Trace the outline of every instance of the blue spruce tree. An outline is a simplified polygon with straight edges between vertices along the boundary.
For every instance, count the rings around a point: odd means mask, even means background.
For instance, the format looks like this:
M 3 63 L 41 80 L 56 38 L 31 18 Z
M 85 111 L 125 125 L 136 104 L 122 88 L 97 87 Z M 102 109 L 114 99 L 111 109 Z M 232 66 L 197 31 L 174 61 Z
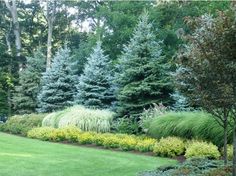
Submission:
M 88 60 L 87 64 L 85 66 L 83 74 L 79 77 L 79 82 L 77 87 L 78 91 L 78 93 L 76 97 L 76 102 L 90 108 L 108 108 L 110 107 L 113 100 L 114 100 L 114 96 L 111 88 L 112 82 L 112 74 L 111 67 L 110 65 L 108 56 L 104 55 L 104 53 L 101 47 L 101 42 L 97 42 L 97 44 L 94 48 L 93 51 L 87 60 Z
M 148 15 L 145 11 L 141 16 L 137 26 L 134 31 L 133 36 L 130 41 L 125 47 L 122 55 L 119 60 L 118 72 L 116 75 L 116 83 L 118 87 L 117 92 L 117 99 L 118 99 L 116 111 L 120 117 L 126 116 L 130 117 L 131 115 L 134 119 L 138 118 L 140 113 L 145 109 L 149 108 L 153 103 L 163 103 L 164 105 L 168 105 L 170 101 L 171 86 L 169 84 L 169 77 L 167 74 L 168 65 L 165 62 L 165 57 L 162 56 L 161 42 L 156 42 L 155 35 L 151 32 L 152 24 L 148 22 Z
M 76 76 L 74 71 L 72 68 L 72 58 L 70 55 L 70 51 L 66 46 L 65 48 L 61 48 L 56 54 L 52 61 L 52 63 L 51 68 L 50 68 L 43 74 L 42 81 L 42 88 L 38 96 L 38 107 L 39 105 L 38 111 L 41 112 L 50 112 L 62 109 L 73 104 L 74 100 L 74 97 L 76 93 Z

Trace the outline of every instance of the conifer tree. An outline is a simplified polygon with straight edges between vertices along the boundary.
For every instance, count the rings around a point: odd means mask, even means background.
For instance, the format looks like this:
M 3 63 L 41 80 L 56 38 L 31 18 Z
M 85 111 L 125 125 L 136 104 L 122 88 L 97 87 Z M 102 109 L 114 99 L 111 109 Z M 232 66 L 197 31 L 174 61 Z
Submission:
M 119 116 L 132 116 L 137 117 L 145 108 L 149 108 L 153 103 L 162 103 L 167 106 L 170 100 L 170 95 L 171 89 L 168 82 L 168 77 L 166 74 L 167 66 L 164 62 L 164 58 L 162 55 L 161 42 L 156 42 L 155 35 L 151 32 L 152 24 L 148 22 L 148 15 L 145 11 L 141 16 L 137 26 L 134 31 L 133 35 L 130 41 L 127 46 L 125 46 L 123 53 L 119 61 L 119 65 L 118 72 L 116 75 L 116 82 L 118 87 L 117 94 L 118 103 L 117 110 Z
M 15 87 L 15 92 L 12 99 L 15 111 L 20 114 L 29 113 L 35 112 L 37 103 L 37 95 L 39 91 L 40 85 L 40 80 L 41 76 L 45 69 L 45 61 L 46 59 L 40 49 L 34 53 L 33 57 L 28 57 L 27 59 L 27 63 L 26 68 L 19 73 L 19 85 Z
M 79 82 L 77 87 L 78 91 L 78 93 L 76 97 L 76 101 L 77 103 L 85 105 L 86 107 L 95 108 L 109 108 L 114 98 L 114 94 L 111 90 L 112 78 L 111 66 L 110 65 L 108 56 L 104 55 L 104 52 L 101 47 L 101 43 L 100 40 L 94 48 L 93 51 L 87 60 L 88 60 L 87 64 L 85 66 L 83 74 L 79 77 Z
M 43 74 L 42 81 L 42 88 L 38 96 L 39 107 L 38 110 L 40 112 L 50 112 L 62 109 L 73 104 L 74 98 L 74 96 L 76 92 L 76 77 L 73 69 L 72 68 L 72 58 L 70 55 L 70 50 L 67 47 L 59 49 L 52 61 L 51 67 Z

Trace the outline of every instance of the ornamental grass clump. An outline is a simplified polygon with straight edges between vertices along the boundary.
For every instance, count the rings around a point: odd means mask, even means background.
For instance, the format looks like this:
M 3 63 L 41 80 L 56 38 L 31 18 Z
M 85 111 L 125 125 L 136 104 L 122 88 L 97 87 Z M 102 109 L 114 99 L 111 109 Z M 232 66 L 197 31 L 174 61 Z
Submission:
M 90 109 L 86 108 L 82 106 L 76 106 L 65 109 L 66 110 L 51 113 L 45 117 L 42 123 L 42 126 L 47 126 L 57 128 L 61 128 L 69 126 L 74 126 L 84 131 L 106 132 L 110 131 L 111 126 L 111 122 L 113 118 L 114 113 L 108 110 Z

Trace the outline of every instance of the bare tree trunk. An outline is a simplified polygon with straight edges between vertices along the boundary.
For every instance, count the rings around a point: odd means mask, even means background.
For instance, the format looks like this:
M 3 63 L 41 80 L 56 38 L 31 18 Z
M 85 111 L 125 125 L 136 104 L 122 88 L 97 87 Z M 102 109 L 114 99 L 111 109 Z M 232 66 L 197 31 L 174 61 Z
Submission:
M 12 16 L 13 26 L 14 33 L 15 37 L 16 55 L 16 56 L 20 58 L 21 54 L 22 45 L 21 44 L 20 32 L 20 28 L 18 18 L 16 3 L 16 0 L 11 0 L 12 3 L 11 6 L 8 0 L 5 0 L 6 7 L 7 7 L 10 12 L 11 16 Z M 22 64 L 20 60 L 20 64 L 19 66 L 21 71 L 22 68 Z
M 53 28 L 53 24 L 55 19 L 56 9 L 56 1 L 54 0 L 47 0 L 47 10 L 46 14 L 47 13 L 46 17 L 48 26 L 48 30 L 47 47 L 47 54 L 46 69 L 50 68 L 51 63 L 52 51 L 52 38 Z
M 12 108 L 11 93 L 11 89 L 9 85 L 7 87 L 7 95 L 8 111 L 8 116 L 9 118 L 12 114 L 12 110 L 11 112 Z M 6 33 L 5 36 L 6 42 L 8 49 L 7 51 L 10 56 L 11 56 L 12 52 L 11 46 L 9 38 L 9 33 Z M 12 63 L 11 62 L 12 62 L 12 58 L 10 58 L 10 63 L 9 63 L 8 67 L 8 71 L 9 75 L 12 75 L 12 66 L 11 68 Z
M 47 58 L 46 67 L 47 69 L 50 68 L 51 63 L 52 51 L 51 52 L 52 48 L 52 36 L 53 26 L 52 21 L 51 23 L 49 19 L 48 21 L 48 31 L 47 46 Z

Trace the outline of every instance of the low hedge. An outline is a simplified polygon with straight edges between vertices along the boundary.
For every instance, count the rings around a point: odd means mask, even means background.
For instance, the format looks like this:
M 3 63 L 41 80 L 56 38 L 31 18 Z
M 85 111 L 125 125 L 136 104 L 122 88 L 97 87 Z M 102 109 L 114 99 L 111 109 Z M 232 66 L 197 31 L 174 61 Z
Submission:
M 26 136 L 28 131 L 36 127 L 40 127 L 42 123 L 42 121 L 46 114 L 27 114 L 25 115 L 16 115 L 11 117 L 4 123 L 0 124 L 0 131 L 6 132 L 8 133 L 17 134 L 21 135 Z
M 198 139 L 210 142 L 222 148 L 224 140 L 223 142 L 224 136 L 223 129 L 210 114 L 204 112 L 198 111 L 196 112 L 170 112 L 155 118 L 152 120 L 148 129 L 148 135 L 154 138 L 159 139 L 163 137 L 174 136 L 182 138 L 191 139 Z M 228 142 L 232 144 L 232 134 L 231 131 L 228 135 Z
M 47 141 L 61 142 L 65 141 L 73 143 L 86 144 L 91 144 L 99 146 L 102 146 L 106 148 L 117 148 L 124 151 L 129 151 L 131 150 L 143 152 L 152 152 L 158 156 L 173 157 L 185 154 L 185 150 L 191 150 L 194 154 L 193 156 L 198 156 L 198 152 L 197 152 L 201 146 L 198 146 L 199 148 L 195 148 L 196 144 L 192 142 L 187 142 L 180 138 L 172 137 L 163 138 L 159 141 L 155 139 L 143 136 L 139 136 L 123 134 L 102 133 L 90 132 L 86 132 L 82 131 L 75 127 L 58 128 L 44 127 L 34 128 L 28 132 L 28 137 L 42 140 Z M 216 145 L 206 143 L 205 145 L 207 149 L 208 149 L 208 153 L 212 153 L 213 157 L 215 153 L 215 148 L 218 152 Z M 188 157 L 192 157 L 191 155 L 187 154 Z M 203 156 L 200 152 L 199 156 Z M 212 156 L 208 158 L 213 158 Z M 207 144 L 209 147 L 207 148 Z

